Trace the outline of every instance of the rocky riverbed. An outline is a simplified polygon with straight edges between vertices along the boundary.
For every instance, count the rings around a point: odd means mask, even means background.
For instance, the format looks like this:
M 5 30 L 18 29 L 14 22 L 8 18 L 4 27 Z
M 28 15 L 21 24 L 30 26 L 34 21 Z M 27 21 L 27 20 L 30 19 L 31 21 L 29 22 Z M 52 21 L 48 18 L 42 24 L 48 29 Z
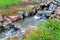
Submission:
M 3 20 L 1 21 L 3 28 L 1 28 L 1 30 L 0 30 L 2 33 L 0 34 L 0 38 L 6 38 L 12 36 L 18 35 L 19 36 L 19 35 L 22 36 L 25 32 L 27 30 L 27 28 L 36 28 L 42 21 L 47 21 L 49 18 L 52 18 L 52 17 L 55 18 L 56 15 L 55 13 L 56 13 L 56 9 L 58 8 L 59 9 L 58 6 L 52 2 L 50 2 L 49 4 L 46 5 L 44 4 L 44 5 L 39 5 L 33 8 L 33 10 L 32 10 L 33 12 L 30 12 L 30 11 L 25 11 L 25 12 L 23 12 L 23 13 L 25 13 L 25 14 L 18 14 L 17 16 L 10 16 L 10 17 L 6 18 L 6 20 Z M 20 13 L 19 11 L 18 13 Z M 32 15 L 32 13 L 34 14 Z M 8 21 L 7 19 L 9 19 Z M 6 30 L 5 32 L 4 30 Z M 40 7 L 40 6 L 42 6 Z M 18 19 L 16 20 L 16 19 Z M 1 31 L 1 30 L 3 30 Z M 21 12 L 22 13 L 22 12 Z M 58 12 L 59 13 L 59 12 Z M 21 17 L 21 18 L 20 18 Z M 2 31 L 3 31 L 3 32 Z

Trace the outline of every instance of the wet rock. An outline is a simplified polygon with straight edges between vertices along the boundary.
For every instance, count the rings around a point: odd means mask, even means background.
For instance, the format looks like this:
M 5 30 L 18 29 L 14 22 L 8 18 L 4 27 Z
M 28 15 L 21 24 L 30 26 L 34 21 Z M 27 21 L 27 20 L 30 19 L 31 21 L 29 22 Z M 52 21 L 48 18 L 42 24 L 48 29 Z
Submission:
M 60 3 L 60 0 L 54 0 L 56 1 Z
M 16 28 L 14 29 L 15 28 L 11 28 L 10 30 L 4 33 L 6 37 L 8 37 L 18 35 L 20 34 L 21 30 Z M 16 31 L 16 29 L 17 29 L 17 30 Z
M 37 11 L 38 14 L 45 14 L 52 13 L 52 11 L 46 10 L 40 10 L 42 11 Z
M 36 6 L 32 8 L 32 15 L 36 14 L 39 9 L 40 11 L 40 6 Z
M 23 12 L 25 13 L 23 15 L 26 17 L 30 16 L 30 12 L 31 11 L 27 10 Z
M 9 17 L 5 16 L 4 15 L 4 20 L 7 21 L 11 21 L 11 19 Z
M 43 0 L 40 2 L 44 2 L 43 3 L 47 1 L 48 0 Z
M 19 18 L 23 18 L 23 13 L 25 12 L 21 11 L 18 11 L 18 14 Z
M 51 14 L 45 14 L 45 18 L 46 16 L 47 20 L 50 16 L 51 18 Z
M 35 16 L 33 16 L 37 19 L 48 19 L 49 17 L 53 17 L 54 15 L 54 11 L 56 10 L 57 6 L 56 4 L 55 6 L 55 4 L 51 2 L 52 3 L 50 3 L 46 6 L 42 5 L 41 7 L 44 8 L 42 10 L 38 10 Z
M 32 11 L 36 13 L 38 10 L 43 10 L 41 9 L 45 7 L 46 6 L 42 5 L 35 5 L 35 7 L 31 8 L 34 10 Z M 43 6 L 44 6 L 44 7 L 43 7 Z
M 38 13 L 33 17 L 36 19 L 42 19 L 42 15 L 44 14 L 40 14 Z
M 57 15 L 56 14 L 56 18 L 60 20 L 60 14 L 59 16 Z
M 53 12 L 57 7 L 57 5 L 52 2 L 48 4 L 50 5 L 49 6 L 48 10 Z
M 4 21 L 3 23 L 3 27 L 8 29 L 12 26 L 11 21 Z
M 46 20 L 46 19 L 45 15 L 41 13 L 42 14 L 38 14 L 38 13 L 33 17 L 36 19 L 42 19 Z
M 46 10 L 47 8 L 47 6 L 43 4 L 42 6 L 41 4 L 41 10 Z
M 42 1 L 40 0 L 31 0 L 36 3 L 40 3 Z
M 36 5 L 35 7 L 37 11 L 41 9 L 41 6 L 40 5 Z
M 24 2 L 31 2 L 31 0 L 21 0 Z

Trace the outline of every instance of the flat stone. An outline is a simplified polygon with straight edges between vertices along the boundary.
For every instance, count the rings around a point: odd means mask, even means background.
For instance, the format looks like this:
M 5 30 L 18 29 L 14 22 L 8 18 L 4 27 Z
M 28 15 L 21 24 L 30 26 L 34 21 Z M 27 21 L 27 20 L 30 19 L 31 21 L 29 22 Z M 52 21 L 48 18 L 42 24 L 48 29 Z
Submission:
M 19 19 L 19 16 L 17 15 L 13 16 L 9 16 L 11 20 L 11 21 L 15 21 Z
M 60 7 L 58 7 L 55 11 L 56 14 L 60 15 Z

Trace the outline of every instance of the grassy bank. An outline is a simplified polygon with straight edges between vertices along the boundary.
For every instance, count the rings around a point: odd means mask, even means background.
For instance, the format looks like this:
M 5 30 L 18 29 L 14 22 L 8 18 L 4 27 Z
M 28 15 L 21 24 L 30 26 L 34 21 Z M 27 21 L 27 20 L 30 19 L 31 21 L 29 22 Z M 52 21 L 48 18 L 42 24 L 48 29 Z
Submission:
M 18 4 L 22 2 L 22 0 L 0 0 L 0 7 L 5 7 L 10 6 L 16 4 Z
M 16 15 L 18 12 L 18 10 L 22 11 L 27 10 L 32 10 L 32 8 L 30 7 L 25 8 L 21 7 L 17 8 L 15 8 L 9 9 L 2 9 L 0 10 L 0 14 L 7 16 Z

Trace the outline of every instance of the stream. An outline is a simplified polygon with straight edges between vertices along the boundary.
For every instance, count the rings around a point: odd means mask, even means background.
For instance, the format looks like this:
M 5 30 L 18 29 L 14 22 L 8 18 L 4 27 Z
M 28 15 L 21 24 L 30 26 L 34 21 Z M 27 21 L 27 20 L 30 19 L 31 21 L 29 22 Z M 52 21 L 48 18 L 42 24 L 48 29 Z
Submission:
M 21 19 L 12 23 L 16 28 L 17 26 L 17 30 L 13 29 L 14 28 L 8 29 L 4 29 L 2 33 L 0 33 L 0 38 L 7 38 L 11 36 L 13 36 L 17 34 L 20 35 L 22 27 L 24 29 L 29 27 L 30 26 L 38 26 L 40 23 L 40 21 L 45 21 L 43 19 L 39 20 L 41 19 L 35 19 L 34 16 L 30 16 L 32 17 L 28 17 L 24 19 Z
M 40 21 L 43 21 L 43 19 L 39 20 L 41 19 L 35 19 L 33 15 L 32 17 L 28 17 L 24 19 L 19 20 L 13 23 L 16 27 L 23 27 L 24 28 L 30 26 L 28 25 L 32 26 L 36 26 L 39 25 Z
M 48 17 L 47 15 L 46 17 L 46 14 L 50 14 L 54 15 L 52 13 L 57 7 L 58 6 L 52 3 L 50 3 L 50 5 L 48 9 L 49 10 L 38 10 L 36 14 L 32 16 L 24 18 L 25 19 L 20 19 L 14 22 L 10 23 L 5 27 L 7 28 L 2 28 L 2 30 L 0 30 L 0 37 L 1 39 L 10 37 L 11 35 L 11 37 L 16 35 L 20 35 L 24 33 L 25 32 L 24 28 L 25 29 L 29 27 L 31 27 L 38 26 L 43 20 L 43 22 L 48 20 L 47 16 Z M 11 27 L 10 28 L 10 26 L 11 26 Z M 23 30 L 24 30 L 24 31 L 23 32 Z

